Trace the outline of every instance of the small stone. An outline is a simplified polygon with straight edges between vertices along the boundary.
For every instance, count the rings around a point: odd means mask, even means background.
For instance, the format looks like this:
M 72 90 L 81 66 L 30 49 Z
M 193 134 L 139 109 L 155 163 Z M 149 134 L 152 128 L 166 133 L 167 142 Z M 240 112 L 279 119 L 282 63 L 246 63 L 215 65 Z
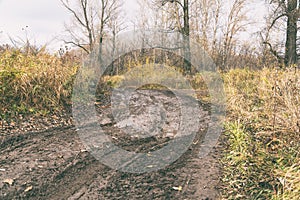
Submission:
M 101 120 L 100 123 L 102 125 L 107 125 L 112 124 L 112 120 L 109 118 L 105 118 Z
M 167 132 L 165 137 L 168 138 L 173 138 L 174 137 L 174 133 L 172 132 Z
M 6 183 L 10 185 L 11 185 L 15 182 L 14 181 L 13 179 L 6 179 L 1 182 Z

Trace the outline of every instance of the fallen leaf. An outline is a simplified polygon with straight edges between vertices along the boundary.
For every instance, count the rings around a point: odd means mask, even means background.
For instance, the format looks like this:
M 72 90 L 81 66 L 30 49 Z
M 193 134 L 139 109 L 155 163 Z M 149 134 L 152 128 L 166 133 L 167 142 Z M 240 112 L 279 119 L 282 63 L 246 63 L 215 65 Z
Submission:
M 178 191 L 182 191 L 182 186 L 178 186 L 180 187 L 173 187 L 173 189 Z
M 3 180 L 3 183 L 8 183 L 6 184 L 12 185 L 14 181 L 13 179 L 7 179 Z
M 24 192 L 28 192 L 28 191 L 32 190 L 32 188 L 34 187 L 31 186 L 27 187 L 24 191 Z

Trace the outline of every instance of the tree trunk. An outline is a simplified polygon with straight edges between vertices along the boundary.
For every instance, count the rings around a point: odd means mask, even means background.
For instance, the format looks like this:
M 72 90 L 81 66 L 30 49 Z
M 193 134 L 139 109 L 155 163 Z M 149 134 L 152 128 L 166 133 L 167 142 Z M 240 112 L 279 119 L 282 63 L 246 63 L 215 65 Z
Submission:
M 288 18 L 287 25 L 286 37 L 285 52 L 285 65 L 288 66 L 292 65 L 297 63 L 297 53 L 296 49 L 297 33 L 297 22 L 298 18 L 297 9 L 297 0 L 289 0 L 288 3 L 288 7 L 287 14 Z
M 190 33 L 189 16 L 189 0 L 184 0 L 184 4 L 183 8 L 184 14 L 184 23 L 183 34 L 185 35 L 184 40 L 184 58 L 185 56 L 184 64 L 184 68 L 187 73 L 191 72 L 191 65 L 190 60 L 191 62 L 190 42 Z
M 105 10 L 106 8 L 105 1 L 103 0 L 101 2 L 102 9 L 100 21 L 99 39 L 99 43 L 98 56 L 98 61 L 100 64 L 101 67 L 103 63 L 102 57 L 103 40 L 104 28 L 105 18 L 104 20 L 105 14 Z

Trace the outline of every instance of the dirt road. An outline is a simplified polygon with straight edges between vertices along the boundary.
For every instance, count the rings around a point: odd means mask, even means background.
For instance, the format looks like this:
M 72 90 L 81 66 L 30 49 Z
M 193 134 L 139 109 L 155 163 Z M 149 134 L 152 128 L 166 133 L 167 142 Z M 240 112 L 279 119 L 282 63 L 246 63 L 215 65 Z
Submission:
M 165 168 L 155 171 L 141 174 L 121 172 L 104 165 L 92 156 L 78 135 L 77 129 L 74 125 L 36 132 L 19 132 L 12 134 L 5 134 L 1 135 L 0 158 L 0 199 L 109 199 L 217 199 L 218 193 L 216 187 L 219 180 L 218 151 L 212 152 L 205 158 L 198 158 L 199 148 L 209 120 L 209 114 L 207 105 L 199 104 L 200 112 L 200 128 L 188 150 L 177 160 Z M 133 135 L 127 137 L 120 130 L 123 124 L 112 119 L 110 107 L 99 105 L 98 109 L 102 127 L 112 139 L 115 144 L 129 151 L 148 151 L 160 147 L 173 138 L 165 130 L 161 136 L 154 135 L 150 137 L 140 138 Z M 148 118 L 142 114 L 148 112 L 156 107 L 157 102 L 164 107 L 166 114 L 166 123 L 162 125 L 161 130 L 175 129 L 179 114 L 175 114 L 180 109 L 176 103 L 176 97 L 160 92 L 154 94 L 150 92 L 141 92 L 131 99 L 130 111 L 139 119 L 139 123 L 150 124 L 144 121 Z M 145 106 L 140 106 L 143 101 Z

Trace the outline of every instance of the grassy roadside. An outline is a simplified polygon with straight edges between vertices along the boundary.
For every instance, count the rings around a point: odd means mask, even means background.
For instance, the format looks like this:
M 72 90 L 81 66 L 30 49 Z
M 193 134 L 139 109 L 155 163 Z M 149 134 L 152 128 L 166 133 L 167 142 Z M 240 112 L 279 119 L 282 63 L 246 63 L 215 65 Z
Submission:
M 227 144 L 227 148 L 223 156 L 222 162 L 224 169 L 222 180 L 223 199 L 300 199 L 300 160 L 299 155 L 300 145 L 299 141 L 300 137 L 299 133 L 300 125 L 300 73 L 293 70 L 295 69 L 279 70 L 264 69 L 260 71 L 238 70 L 232 70 L 225 74 L 223 73 L 227 97 L 227 110 L 228 114 L 225 126 L 225 132 L 228 139 Z
M 76 64 L 73 64 L 69 62 L 64 62 L 61 58 L 54 56 L 42 51 L 36 54 L 30 53 L 25 53 L 18 49 L 7 49 L 0 52 L 0 85 L 1 119 L 11 119 L 17 117 L 20 115 L 39 115 L 43 116 L 53 112 L 60 112 L 63 108 L 64 104 L 68 104 L 70 97 L 72 84 L 77 68 Z

